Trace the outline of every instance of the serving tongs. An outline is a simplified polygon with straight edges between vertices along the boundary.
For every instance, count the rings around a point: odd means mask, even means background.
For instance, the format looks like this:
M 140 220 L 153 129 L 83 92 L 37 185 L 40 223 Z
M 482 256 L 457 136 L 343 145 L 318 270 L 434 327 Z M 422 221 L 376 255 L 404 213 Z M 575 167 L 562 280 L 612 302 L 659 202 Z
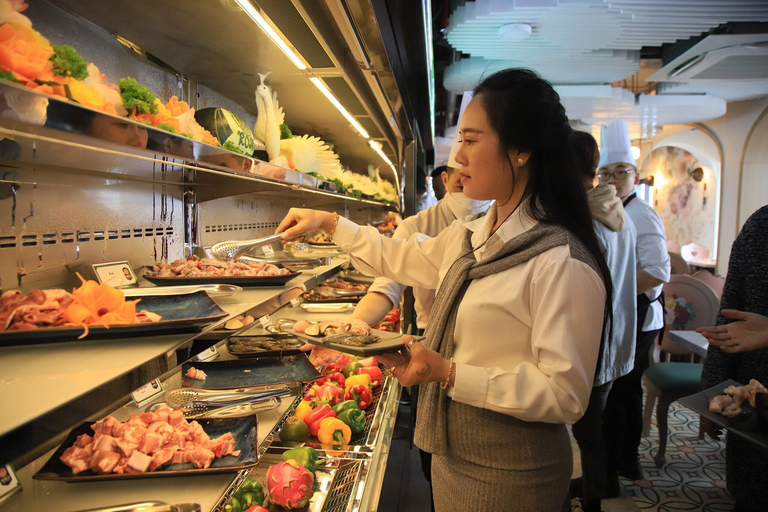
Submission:
M 170 406 L 175 408 L 184 404 L 200 404 L 217 407 L 247 404 L 262 399 L 284 396 L 291 393 L 291 389 L 283 385 L 272 385 L 248 388 L 220 389 L 186 388 L 175 389 L 166 393 L 166 401 Z
M 258 239 L 242 241 L 232 241 L 234 240 L 220 242 L 213 245 L 210 250 L 213 257 L 223 261 L 230 261 L 236 259 L 252 249 L 268 245 L 283 240 L 283 234 L 276 234 Z M 295 236 L 300 236 L 305 233 L 300 233 Z
M 148 501 L 146 502 L 140 502 L 83 510 L 80 512 L 200 512 L 201 508 L 199 504 L 195 503 L 190 503 L 169 505 L 161 501 Z
M 278 397 L 269 397 L 246 403 L 223 406 L 212 405 L 211 403 L 203 402 L 192 402 L 183 404 L 175 409 L 182 412 L 183 416 L 187 419 L 214 418 L 226 418 L 246 416 L 254 413 L 266 411 L 274 409 L 281 405 L 281 399 Z
M 156 296 L 193 294 L 200 291 L 204 291 L 211 295 L 229 295 L 243 291 L 242 287 L 229 284 L 196 284 L 194 285 L 157 286 L 134 288 L 122 288 L 121 290 L 126 297 Z

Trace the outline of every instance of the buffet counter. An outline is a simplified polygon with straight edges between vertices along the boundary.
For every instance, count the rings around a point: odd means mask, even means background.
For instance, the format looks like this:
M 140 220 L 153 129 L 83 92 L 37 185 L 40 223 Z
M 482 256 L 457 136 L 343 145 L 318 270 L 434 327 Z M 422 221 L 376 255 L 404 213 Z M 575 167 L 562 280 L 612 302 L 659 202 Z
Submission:
M 89 417 L 111 411 L 125 403 L 131 392 L 172 370 L 190 355 L 189 349 L 196 338 L 215 335 L 220 339 L 238 332 L 221 330 L 227 321 L 235 316 L 251 314 L 255 319 L 268 315 L 337 272 L 347 262 L 346 258 L 336 257 L 331 260 L 331 264 L 304 271 L 282 287 L 250 287 L 231 295 L 214 297 L 215 302 L 229 315 L 204 327 L 198 333 L 95 340 L 0 347 L 0 407 L 4 413 L 0 417 L 0 460 L 11 462 L 17 467 L 23 465 L 58 443 L 71 427 Z
M 216 302 L 230 315 L 196 334 L 7 347 L 0 349 L 0 367 L 3 389 L 0 399 L 6 412 L 1 419 L 3 450 L 7 450 L 17 434 L 18 438 L 54 436 L 18 458 L 22 460 L 35 453 L 35 460 L 15 466 L 23 489 L 3 502 L 0 509 L 12 511 L 43 510 L 75 511 L 122 504 L 155 501 L 169 503 L 198 503 L 203 511 L 221 511 L 244 479 L 250 475 L 263 481 L 269 462 L 279 458 L 285 448 L 273 442 L 284 420 L 303 397 L 304 385 L 292 383 L 290 395 L 282 397 L 277 408 L 259 413 L 256 444 L 260 461 L 256 466 L 241 471 L 203 475 L 169 476 L 158 473 L 145 478 L 119 479 L 73 483 L 32 478 L 49 460 L 71 428 L 86 419 L 95 420 L 110 414 L 123 422 L 133 413 L 145 412 L 170 392 L 182 386 L 182 361 L 176 359 L 177 351 L 199 337 L 217 331 L 233 316 L 247 314 L 263 319 L 239 330 L 223 332 L 222 338 L 235 334 L 257 335 L 266 333 L 264 326 L 280 318 L 339 318 L 349 313 L 312 314 L 300 307 L 299 295 L 338 272 L 344 261 L 340 259 L 331 265 L 305 272 L 281 288 L 251 288 L 229 296 L 215 297 Z M 377 393 L 361 440 L 343 452 L 326 457 L 327 461 L 321 470 L 320 489 L 310 504 L 309 511 L 376 510 L 400 395 L 400 383 L 387 377 Z M 165 394 L 139 406 L 131 398 L 130 392 L 159 375 Z M 234 360 L 224 339 L 215 343 L 216 361 Z M 127 389 L 121 397 L 107 399 L 113 406 L 87 405 L 88 401 L 106 393 L 118 393 Z M 59 419 L 57 426 L 62 432 L 53 432 L 56 428 L 42 425 L 43 419 Z M 168 371 L 160 372 L 159 358 L 165 360 Z

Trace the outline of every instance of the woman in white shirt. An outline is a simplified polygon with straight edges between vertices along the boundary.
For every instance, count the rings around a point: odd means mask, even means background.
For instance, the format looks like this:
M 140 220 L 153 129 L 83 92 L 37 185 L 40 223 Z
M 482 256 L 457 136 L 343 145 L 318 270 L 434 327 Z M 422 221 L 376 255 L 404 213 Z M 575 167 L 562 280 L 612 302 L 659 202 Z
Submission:
M 415 437 L 416 445 L 433 454 L 433 493 L 436 510 L 470 509 L 475 510 L 558 511 L 567 492 L 572 468 L 572 454 L 566 427 L 579 419 L 587 407 L 602 337 L 603 323 L 596 319 L 610 317 L 611 280 L 592 228 L 591 217 L 580 182 L 568 160 L 567 140 L 571 130 L 559 97 L 549 84 L 528 70 L 512 69 L 493 74 L 480 84 L 461 121 L 462 146 L 456 157 L 467 198 L 496 201 L 485 216 L 462 217 L 433 239 L 416 234 L 408 240 L 385 239 L 373 228 L 360 227 L 334 213 L 292 209 L 277 229 L 288 238 L 304 230 L 325 229 L 338 244 L 349 251 L 357 269 L 410 285 L 438 289 L 424 342 L 409 345 L 402 353 L 378 358 L 386 364 L 395 365 L 394 373 L 403 385 L 422 384 Z

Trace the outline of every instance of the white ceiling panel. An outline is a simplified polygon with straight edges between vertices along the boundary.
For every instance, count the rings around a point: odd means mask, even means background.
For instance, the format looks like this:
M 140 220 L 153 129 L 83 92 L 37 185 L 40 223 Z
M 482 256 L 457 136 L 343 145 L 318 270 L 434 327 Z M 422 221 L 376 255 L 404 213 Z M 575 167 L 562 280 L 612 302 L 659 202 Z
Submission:
M 700 36 L 723 24 L 743 22 L 768 22 L 768 0 L 469 0 L 452 11 L 446 33 L 446 40 L 464 55 L 462 59 L 449 65 L 444 72 L 444 87 L 458 94 L 475 86 L 485 76 L 502 68 L 525 67 L 533 69 L 557 86 L 569 115 L 574 123 L 601 124 L 620 117 L 625 118 L 636 136 L 655 132 L 664 125 L 702 121 L 723 115 L 726 102 L 768 95 L 768 73 L 758 69 L 768 62 L 768 52 L 748 56 L 750 60 L 740 54 L 726 60 L 720 55 L 710 56 L 710 60 L 719 59 L 718 63 L 687 82 L 662 83 L 659 73 L 648 82 L 658 82 L 657 95 L 640 96 L 605 85 L 634 76 L 640 67 L 640 50 L 677 42 Z M 508 24 L 528 24 L 531 28 L 530 36 L 517 40 L 503 40 L 498 30 Z M 732 38 L 737 42 L 766 40 L 766 34 L 756 36 L 728 35 L 709 36 L 697 44 L 705 48 L 719 38 Z M 687 51 L 676 60 L 686 61 Z M 587 85 L 601 86 L 596 88 L 578 88 Z M 675 67 L 669 63 L 664 69 Z
M 580 119 L 584 124 L 590 125 L 607 124 L 614 119 L 621 118 L 625 120 L 630 128 L 630 132 L 633 138 L 646 138 L 658 133 L 664 125 L 693 123 L 713 119 L 724 115 L 726 111 L 726 102 L 722 98 L 706 95 L 667 94 L 661 95 L 648 95 L 642 94 L 637 97 L 634 107 L 630 110 L 618 113 L 604 111 L 596 112 L 594 116 Z

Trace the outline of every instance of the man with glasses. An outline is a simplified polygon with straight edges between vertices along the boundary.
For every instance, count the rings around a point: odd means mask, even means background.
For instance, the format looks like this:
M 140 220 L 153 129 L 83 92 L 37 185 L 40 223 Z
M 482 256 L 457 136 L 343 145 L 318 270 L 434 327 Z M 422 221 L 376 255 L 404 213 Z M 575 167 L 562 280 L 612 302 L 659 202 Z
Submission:
M 601 183 L 614 185 L 618 196 L 622 199 L 625 210 L 636 227 L 636 255 L 637 321 L 635 361 L 633 370 L 628 374 L 615 380 L 608 397 L 604 415 L 604 429 L 608 451 L 608 496 L 618 495 L 620 491 L 618 475 L 635 481 L 644 478 L 638 452 L 642 431 L 642 375 L 649 365 L 649 350 L 664 325 L 664 312 L 661 300 L 662 286 L 670 278 L 670 259 L 666 249 L 666 240 L 664 226 L 659 216 L 651 206 L 636 196 L 635 188 L 639 181 L 639 176 L 632 156 L 629 132 L 625 121 L 618 120 L 611 123 L 602 133 L 598 176 Z

